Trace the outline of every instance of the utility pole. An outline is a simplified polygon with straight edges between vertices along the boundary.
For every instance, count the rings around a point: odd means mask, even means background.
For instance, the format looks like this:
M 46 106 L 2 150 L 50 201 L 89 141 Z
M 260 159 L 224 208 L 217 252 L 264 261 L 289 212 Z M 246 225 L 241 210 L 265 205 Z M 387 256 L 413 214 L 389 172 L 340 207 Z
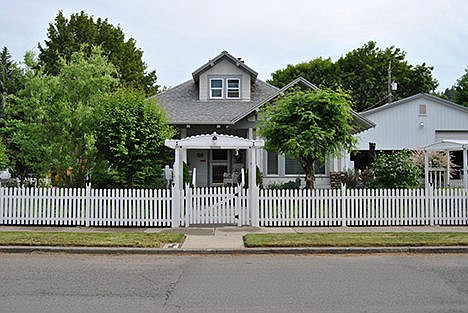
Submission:
M 391 103 L 392 103 L 393 99 L 392 90 L 392 62 L 390 59 L 388 69 L 388 102 Z

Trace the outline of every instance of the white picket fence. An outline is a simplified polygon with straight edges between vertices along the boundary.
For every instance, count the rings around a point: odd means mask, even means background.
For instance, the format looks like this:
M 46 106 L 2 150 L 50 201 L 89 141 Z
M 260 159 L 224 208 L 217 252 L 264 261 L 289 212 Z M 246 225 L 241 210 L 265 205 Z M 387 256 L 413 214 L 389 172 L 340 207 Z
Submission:
M 429 189 L 427 193 L 424 189 L 343 189 L 291 190 L 260 190 L 259 201 L 259 216 L 260 226 L 376 226 L 411 225 L 468 225 L 468 189 Z
M 127 189 L 55 188 L 0 188 L 0 224 L 9 225 L 38 225 L 73 226 L 77 225 L 86 226 L 147 226 L 170 227 L 172 222 L 172 197 L 171 190 Z
M 254 203 L 249 202 L 247 190 L 242 188 L 201 188 L 187 189 L 180 199 L 175 199 L 170 189 L 155 190 L 119 189 L 93 189 L 89 187 L 80 189 L 50 188 L 0 188 L 0 225 L 97 226 L 176 227 L 197 224 L 226 224 L 249 225 L 252 221 Z M 343 189 L 292 190 L 260 190 L 258 202 L 258 218 L 260 226 L 375 226 L 410 225 L 468 225 L 468 189 L 462 189 L 411 189 Z M 183 206 L 180 217 L 173 215 L 174 200 L 181 202 Z

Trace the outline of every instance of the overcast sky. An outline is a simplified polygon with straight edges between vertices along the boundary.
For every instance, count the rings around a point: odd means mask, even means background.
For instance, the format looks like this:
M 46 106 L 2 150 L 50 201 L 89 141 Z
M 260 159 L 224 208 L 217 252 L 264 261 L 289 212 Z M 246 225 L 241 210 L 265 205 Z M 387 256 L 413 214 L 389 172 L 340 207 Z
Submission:
M 120 25 L 127 37 L 133 37 L 144 52 L 144 58 L 149 70 L 157 69 L 159 85 L 174 86 L 191 78 L 191 72 L 225 49 L 236 57 L 242 57 L 249 66 L 258 72 L 261 79 L 269 79 L 272 72 L 287 65 L 311 60 L 318 57 L 331 57 L 333 61 L 348 52 L 363 45 L 370 40 L 376 41 L 379 47 L 383 48 L 393 45 L 407 52 L 407 60 L 414 65 L 424 62 L 434 67 L 433 76 L 440 82 L 439 91 L 451 86 L 464 74 L 468 64 L 468 0 L 462 0 L 391 0 L 318 1 L 294 0 L 281 1 L 273 0 L 216 0 L 185 1 L 181 0 L 83 0 L 79 1 L 69 0 L 56 1 L 48 0 L 0 0 L 0 47 L 7 46 L 15 60 L 19 61 L 27 50 L 38 52 L 37 44 L 46 40 L 48 24 L 52 22 L 58 11 L 62 10 L 67 17 L 82 10 L 95 17 L 108 18 L 111 24 Z

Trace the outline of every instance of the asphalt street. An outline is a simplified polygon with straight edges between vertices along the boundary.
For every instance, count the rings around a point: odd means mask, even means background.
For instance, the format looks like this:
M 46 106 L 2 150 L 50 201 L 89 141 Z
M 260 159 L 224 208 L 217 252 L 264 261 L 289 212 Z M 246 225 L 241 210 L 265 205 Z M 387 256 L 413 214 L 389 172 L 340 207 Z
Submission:
M 116 255 L 30 254 L 0 254 L 0 312 L 10 313 L 21 312 L 110 312 L 114 313 L 127 312 L 347 312 L 468 312 L 468 255 L 342 255 L 338 256 L 270 255 L 244 255 L 200 256 Z

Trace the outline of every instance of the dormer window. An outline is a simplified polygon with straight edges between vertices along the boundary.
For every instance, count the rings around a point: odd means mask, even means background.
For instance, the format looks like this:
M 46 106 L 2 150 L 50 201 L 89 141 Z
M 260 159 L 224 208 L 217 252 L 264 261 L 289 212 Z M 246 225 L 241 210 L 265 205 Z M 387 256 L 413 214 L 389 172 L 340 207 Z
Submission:
M 215 77 L 217 78 L 209 78 L 209 88 L 210 86 L 209 95 L 210 99 L 240 99 L 241 93 L 240 87 L 241 85 L 240 78 L 225 77 L 223 78 Z
M 223 79 L 213 78 L 211 79 L 210 80 L 210 98 L 213 99 L 222 99 L 223 97 Z

